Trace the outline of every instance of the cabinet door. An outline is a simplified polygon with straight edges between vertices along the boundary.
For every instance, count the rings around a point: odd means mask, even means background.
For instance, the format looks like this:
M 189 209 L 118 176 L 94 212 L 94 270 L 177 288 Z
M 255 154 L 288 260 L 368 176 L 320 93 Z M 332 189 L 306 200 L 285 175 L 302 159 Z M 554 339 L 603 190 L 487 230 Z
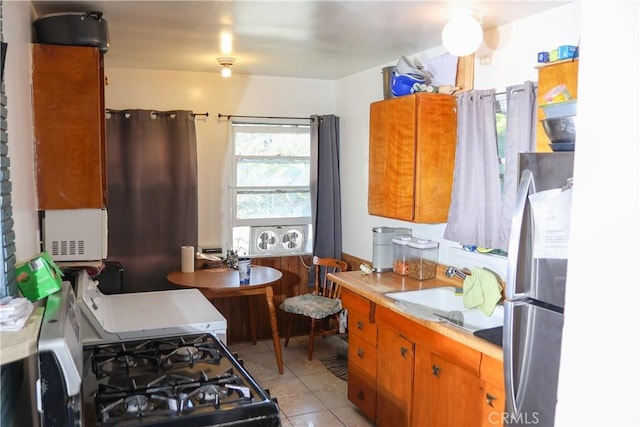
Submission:
M 369 176 L 368 205 L 369 214 L 393 218 L 413 222 L 415 161 L 416 115 L 416 98 L 412 96 L 404 96 L 398 98 L 372 103 L 370 107 Z
M 482 381 L 481 397 L 482 410 L 481 421 L 480 425 L 484 427 L 494 427 L 503 425 L 503 416 L 505 412 L 505 396 L 504 387 L 502 386 L 492 384 L 486 381 Z
M 478 425 L 482 412 L 481 403 L 478 397 L 480 390 L 480 377 L 464 369 L 452 362 L 431 353 L 431 365 L 427 380 L 428 394 L 426 398 L 426 413 L 427 421 L 424 425 L 435 426 L 463 426 Z
M 457 128 L 456 101 L 452 96 L 420 93 L 372 103 L 370 109 L 369 183 L 368 194 L 368 204 L 369 214 L 415 222 L 432 223 L 446 222 L 448 214 L 453 177 Z
M 455 160 L 455 152 L 457 137 L 457 112 L 455 98 L 450 96 L 430 96 L 424 94 L 418 96 L 416 162 L 414 222 L 421 223 L 441 223 L 447 221 L 452 189 Z
M 377 426 L 409 426 L 411 418 L 411 406 L 412 402 L 415 347 L 413 343 L 398 333 L 390 329 L 379 326 L 378 331 L 378 357 L 377 380 Z
M 105 116 L 102 55 L 98 48 L 88 47 L 34 44 L 32 48 L 33 57 L 32 86 L 38 203 L 39 209 L 58 209 L 103 208 L 106 204 Z
M 482 411 L 481 426 L 502 426 L 503 422 L 503 415 L 506 409 L 505 402 L 504 374 L 502 362 L 487 356 L 483 355 L 481 363 L 480 372 L 482 384 L 480 399 L 482 407 Z

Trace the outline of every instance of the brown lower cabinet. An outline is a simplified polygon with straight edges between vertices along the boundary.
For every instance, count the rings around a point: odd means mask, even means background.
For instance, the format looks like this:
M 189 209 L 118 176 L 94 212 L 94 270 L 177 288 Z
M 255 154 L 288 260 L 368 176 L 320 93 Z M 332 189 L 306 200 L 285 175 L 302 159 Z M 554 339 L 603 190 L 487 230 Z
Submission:
M 265 298 L 262 296 L 219 298 L 212 300 L 215 306 L 228 321 L 228 335 L 227 339 L 229 344 L 251 341 L 251 311 L 257 313 L 257 340 L 268 339 L 272 338 L 268 309 Z M 284 337 L 285 315 L 278 307 L 285 297 L 308 292 L 308 267 L 311 263 L 311 256 L 304 256 L 266 257 L 252 259 L 252 264 L 272 267 L 282 272 L 282 278 L 272 286 L 274 295 L 274 302 L 280 335 Z M 293 323 L 292 336 L 308 334 L 310 323 L 307 318 L 296 316 Z
M 502 363 L 456 341 L 438 333 L 418 322 L 413 321 L 344 288 L 342 295 L 343 304 L 349 311 L 348 323 L 349 331 L 349 372 L 348 397 L 364 414 L 379 426 L 490 426 L 502 425 L 502 414 L 504 410 L 504 391 L 502 371 Z

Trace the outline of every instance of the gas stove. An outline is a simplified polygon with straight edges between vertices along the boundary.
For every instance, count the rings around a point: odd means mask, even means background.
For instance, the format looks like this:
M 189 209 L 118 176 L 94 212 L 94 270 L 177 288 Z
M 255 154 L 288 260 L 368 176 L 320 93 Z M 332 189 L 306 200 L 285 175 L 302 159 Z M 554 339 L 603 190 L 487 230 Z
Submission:
M 164 426 L 245 425 L 280 426 L 277 404 L 255 381 L 221 342 L 213 334 L 196 334 L 174 337 L 131 341 L 85 347 L 85 373 L 83 377 L 85 425 L 124 426 Z
M 39 375 L 36 381 L 37 401 L 40 423 L 43 427 L 146 426 L 281 426 L 277 402 L 255 380 L 213 331 L 192 331 L 170 334 L 110 342 L 102 342 L 83 346 L 79 307 L 71 282 L 64 281 L 60 292 L 48 296 L 38 344 Z

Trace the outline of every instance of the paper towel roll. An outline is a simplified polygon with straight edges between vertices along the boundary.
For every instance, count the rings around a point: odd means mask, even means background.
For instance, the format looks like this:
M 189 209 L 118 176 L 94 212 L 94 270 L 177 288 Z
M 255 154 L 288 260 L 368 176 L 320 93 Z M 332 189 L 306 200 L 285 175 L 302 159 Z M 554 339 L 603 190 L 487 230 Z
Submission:
M 181 271 L 184 273 L 189 273 L 194 272 L 194 246 L 182 246 L 181 251 Z

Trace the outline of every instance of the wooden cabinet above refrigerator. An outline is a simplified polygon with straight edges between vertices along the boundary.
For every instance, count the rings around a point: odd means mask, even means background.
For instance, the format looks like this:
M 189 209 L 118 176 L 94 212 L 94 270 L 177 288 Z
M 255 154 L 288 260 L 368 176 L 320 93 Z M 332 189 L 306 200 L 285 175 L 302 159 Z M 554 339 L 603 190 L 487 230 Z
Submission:
M 34 44 L 32 48 L 32 94 L 33 98 L 35 161 L 38 201 L 38 208 L 42 210 L 56 209 L 102 208 L 106 206 L 106 176 L 104 81 L 103 58 L 98 48 L 73 46 Z
M 455 97 L 439 94 L 417 93 L 372 103 L 370 107 L 370 127 L 368 208 L 369 214 L 418 223 L 442 223 L 447 221 L 452 186 L 457 134 L 457 118 Z

